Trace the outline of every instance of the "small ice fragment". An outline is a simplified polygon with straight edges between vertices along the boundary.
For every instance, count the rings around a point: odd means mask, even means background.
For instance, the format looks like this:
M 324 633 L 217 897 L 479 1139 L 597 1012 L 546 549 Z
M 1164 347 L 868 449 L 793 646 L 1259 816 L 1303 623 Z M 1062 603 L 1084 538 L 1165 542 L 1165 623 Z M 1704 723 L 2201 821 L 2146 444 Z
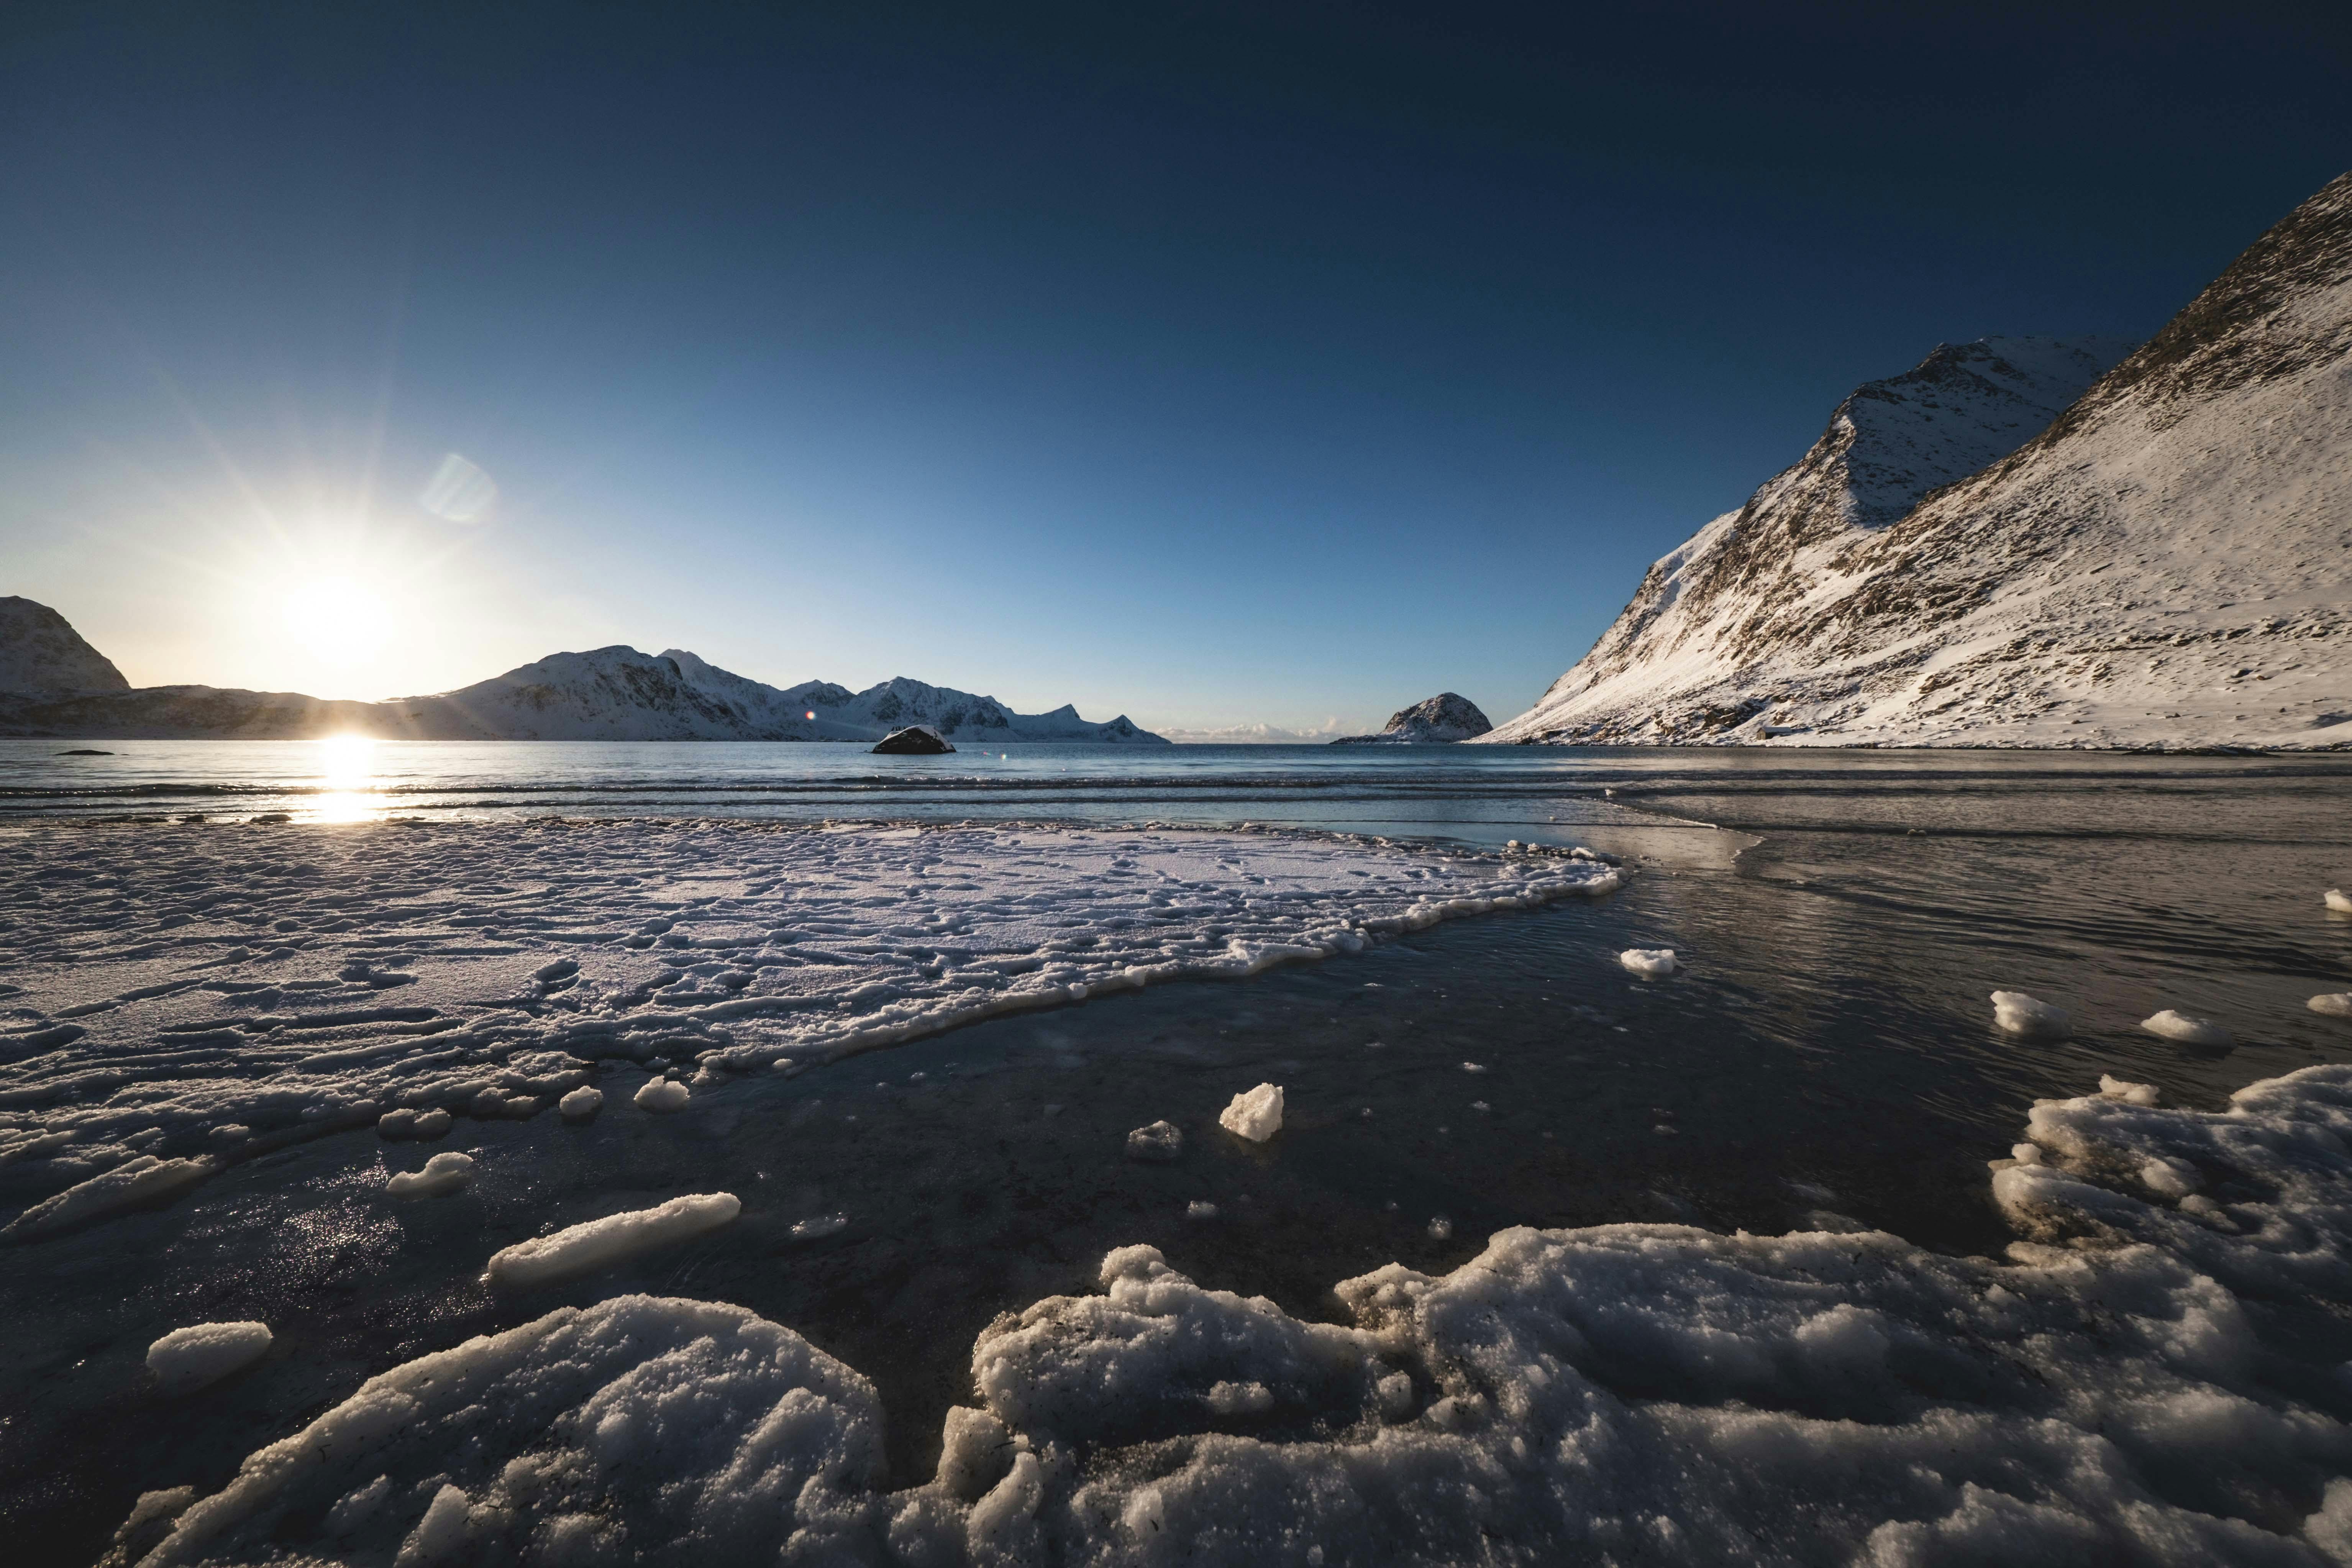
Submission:
M 152 1342 L 146 1355 L 147 1365 L 170 1392 L 184 1393 L 207 1385 L 251 1363 L 268 1350 L 273 1337 L 267 1325 L 257 1321 L 233 1321 L 201 1324 L 172 1331 Z
M 600 1090 L 593 1087 L 582 1086 L 564 1094 L 558 1102 L 559 1114 L 567 1121 L 584 1121 L 595 1116 L 601 1108 L 604 1097 Z
M 1475 1110 L 1483 1113 L 1490 1112 L 1491 1107 L 1488 1102 L 1482 1100 L 1476 1100 L 1472 1102 L 1471 1108 Z
M 2044 1159 L 2043 1152 L 2038 1145 L 2029 1142 L 2021 1142 L 2011 1146 L 2011 1156 L 2018 1164 L 2035 1165 L 2042 1163 Z
M 525 1288 L 585 1272 L 648 1248 L 709 1230 L 730 1222 L 740 1211 L 740 1201 L 732 1194 L 679 1195 L 653 1209 L 625 1212 L 584 1223 L 500 1250 L 489 1259 L 484 1278 L 488 1284 L 511 1288 Z
M 417 1111 L 408 1109 L 396 1109 L 380 1115 L 376 1127 L 380 1136 L 388 1141 L 398 1141 L 414 1137 L 417 1119 Z
M 1126 1152 L 1128 1158 L 1146 1162 L 1163 1163 L 1172 1161 L 1180 1156 L 1182 1145 L 1182 1134 L 1179 1128 L 1164 1119 L 1144 1127 L 1133 1130 L 1127 1135 Z
M 2104 1073 L 2100 1077 L 2100 1089 L 2104 1096 L 2136 1105 L 2152 1107 L 2158 1103 L 2158 1091 L 2152 1085 L 2124 1080 Z
M 1286 1094 L 1282 1086 L 1263 1082 L 1254 1089 L 1236 1095 L 1219 1117 L 1222 1127 L 1251 1142 L 1265 1142 L 1282 1128 Z
M 2306 1005 L 2310 1011 L 2332 1016 L 2352 1018 L 2352 992 L 2324 994 L 2312 996 Z
M 1444 1215 L 1437 1215 L 1431 1220 L 1427 1227 L 1427 1233 L 1431 1238 L 1441 1242 L 1451 1239 L 1454 1228 L 1452 1221 Z
M 419 1172 L 394 1173 L 387 1181 L 385 1191 L 394 1197 L 432 1197 L 456 1192 L 469 1184 L 476 1172 L 476 1161 L 463 1152 L 446 1152 L 433 1155 Z
M 1664 977 L 1676 973 L 1680 966 L 1674 949 L 1628 949 L 1620 953 L 1620 962 L 1628 971 L 1645 978 Z
M 2179 1043 L 2212 1047 L 2228 1046 L 2232 1039 L 2229 1031 L 2209 1021 L 2191 1017 L 2171 1009 L 2165 1009 L 2142 1021 L 2141 1026 L 2144 1030 Z
M 790 1233 L 793 1239 L 803 1241 L 818 1239 L 836 1234 L 846 1227 L 849 1222 L 846 1214 L 837 1213 L 802 1220 L 792 1226 Z
M 413 1135 L 419 1141 L 436 1141 L 447 1132 L 453 1122 L 452 1114 L 446 1110 L 436 1109 L 417 1114 L 413 1126 Z
M 2339 889 L 2328 889 L 2324 896 L 2325 907 L 2335 912 L 2352 914 L 2352 896 Z
M 1218 1213 L 1218 1207 L 1213 1201 L 1194 1200 L 1188 1204 L 1186 1213 L 1188 1218 L 1199 1220 L 1215 1218 Z
M 1462 1070 L 1473 1074 L 1485 1074 L 1488 1069 L 1485 1064 L 1465 1060 L 1461 1063 Z
M 2156 1157 L 2146 1162 L 2139 1171 L 2141 1181 L 2151 1190 L 2161 1195 L 2177 1199 L 2185 1197 L 2202 1184 L 2202 1178 L 2193 1166 L 2176 1159 Z
M 2071 1034 L 2071 1016 L 2067 1011 L 2020 991 L 1997 991 L 1991 994 L 1997 1026 L 2005 1032 L 2027 1037 L 2062 1038 Z
M 649 1112 L 663 1113 L 675 1112 L 686 1108 L 691 1093 L 684 1083 L 660 1079 L 649 1079 L 633 1097 L 634 1103 Z

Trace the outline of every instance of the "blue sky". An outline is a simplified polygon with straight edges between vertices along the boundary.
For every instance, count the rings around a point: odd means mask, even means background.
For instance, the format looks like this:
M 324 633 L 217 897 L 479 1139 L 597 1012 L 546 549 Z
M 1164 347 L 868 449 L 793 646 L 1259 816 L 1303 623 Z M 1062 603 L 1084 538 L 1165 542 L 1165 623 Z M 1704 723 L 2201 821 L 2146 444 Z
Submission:
M 371 698 L 450 688 L 562 647 L 677 646 L 772 682 L 919 678 L 1170 730 L 1356 728 L 1444 688 L 1508 717 L 1584 650 L 1655 558 L 1803 450 L 1843 393 L 1949 342 L 1993 333 L 2151 332 L 2249 240 L 2352 160 L 2345 26 L 2330 10 L 1808 7 L 926 6 L 110 6 L 10 7 L 0 46 L 0 589 L 55 605 L 141 684 L 186 680 Z M 418 500 L 450 452 L 487 472 L 499 499 L 471 521 L 435 516 Z

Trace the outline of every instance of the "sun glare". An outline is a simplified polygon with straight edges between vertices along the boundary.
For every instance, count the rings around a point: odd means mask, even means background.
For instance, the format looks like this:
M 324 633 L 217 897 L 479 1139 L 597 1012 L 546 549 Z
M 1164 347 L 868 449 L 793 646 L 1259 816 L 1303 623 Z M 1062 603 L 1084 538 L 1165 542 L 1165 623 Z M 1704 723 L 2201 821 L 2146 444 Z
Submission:
M 318 777 L 321 789 L 305 814 L 309 820 L 324 823 L 352 823 L 375 820 L 383 811 L 376 786 L 375 763 L 376 741 L 371 736 L 341 735 L 320 739 Z
M 390 606 L 381 594 L 351 577 L 324 576 L 299 581 L 283 590 L 278 605 L 289 633 L 314 658 L 332 665 L 349 665 L 371 656 L 388 639 L 394 623 Z

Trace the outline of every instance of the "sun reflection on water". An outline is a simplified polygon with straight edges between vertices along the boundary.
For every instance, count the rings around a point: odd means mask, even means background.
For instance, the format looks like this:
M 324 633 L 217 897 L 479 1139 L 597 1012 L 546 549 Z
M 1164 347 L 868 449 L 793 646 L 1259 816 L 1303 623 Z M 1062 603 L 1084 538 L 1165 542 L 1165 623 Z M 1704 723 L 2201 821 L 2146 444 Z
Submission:
M 375 739 L 365 736 L 345 735 L 326 738 L 319 742 L 320 756 L 318 781 L 323 792 L 314 796 L 301 815 L 306 821 L 332 824 L 376 821 L 384 813 L 374 773 Z

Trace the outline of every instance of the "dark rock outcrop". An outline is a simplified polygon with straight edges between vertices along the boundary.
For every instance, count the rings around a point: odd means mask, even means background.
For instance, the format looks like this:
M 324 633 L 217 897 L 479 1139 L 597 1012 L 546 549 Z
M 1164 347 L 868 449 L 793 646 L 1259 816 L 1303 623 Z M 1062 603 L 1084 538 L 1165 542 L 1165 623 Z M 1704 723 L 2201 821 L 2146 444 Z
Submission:
M 1444 692 L 1393 714 L 1383 731 L 1377 734 L 1338 738 L 1331 744 L 1416 743 L 1448 743 L 1470 740 L 1491 731 L 1492 724 L 1475 704 L 1456 693 Z
M 957 749 L 929 725 L 913 725 L 894 731 L 871 748 L 873 753 L 934 755 L 952 752 Z

